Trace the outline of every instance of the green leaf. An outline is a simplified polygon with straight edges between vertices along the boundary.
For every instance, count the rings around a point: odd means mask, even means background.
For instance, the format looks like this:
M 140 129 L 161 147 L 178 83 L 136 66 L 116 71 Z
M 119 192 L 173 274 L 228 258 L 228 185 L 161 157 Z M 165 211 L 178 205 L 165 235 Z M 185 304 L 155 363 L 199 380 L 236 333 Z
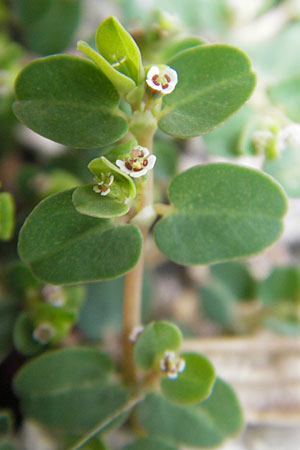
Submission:
M 81 15 L 81 8 L 82 4 L 81 0 L 23 0 L 15 0 L 12 6 L 15 6 L 18 17 L 21 22 L 21 32 L 22 40 L 29 49 L 41 54 L 57 53 L 63 51 L 71 42 L 74 33 L 78 27 Z
M 128 126 L 126 121 L 115 113 L 119 100 L 119 95 L 111 83 L 94 64 L 86 60 L 72 56 L 64 55 L 57 55 L 43 58 L 32 62 L 25 67 L 19 75 L 16 81 L 16 94 L 17 100 L 14 104 L 14 111 L 19 120 L 36 132 L 43 136 L 68 146 L 82 148 L 104 146 L 113 143 L 124 135 Z
M 217 447 L 227 438 L 237 433 L 243 427 L 242 411 L 235 394 L 229 385 L 220 379 L 217 379 L 211 396 L 206 400 L 198 405 L 184 406 L 174 404 L 161 397 L 156 394 L 150 394 L 146 399 L 138 408 L 137 415 L 138 419 L 141 424 L 151 436 L 166 439 L 177 446 L 179 445 L 201 447 Z
M 119 216 L 126 214 L 130 208 L 129 200 L 136 196 L 136 188 L 132 179 L 120 170 L 106 158 L 103 155 L 102 157 L 92 160 L 88 166 L 90 170 L 97 178 L 95 184 L 77 188 L 74 192 L 72 198 L 74 205 L 78 212 L 91 216 L 101 218 L 107 218 Z M 112 184 L 108 186 L 110 191 L 107 195 L 103 196 L 99 193 L 94 192 L 93 188 L 96 184 L 96 182 L 100 182 L 104 180 L 110 180 L 110 177 L 113 177 Z
M 176 447 L 174 447 L 167 443 L 159 439 L 149 437 L 151 438 L 141 438 L 130 444 L 124 447 L 123 450 L 176 450 Z
M 99 340 L 103 334 L 110 333 L 112 329 L 116 332 L 121 332 L 122 326 L 123 295 L 124 289 L 124 277 L 98 283 L 90 283 L 87 290 L 87 299 L 80 311 L 79 321 L 78 325 L 80 329 L 89 340 Z M 153 281 L 147 272 L 144 272 L 142 294 L 142 322 L 148 322 L 153 304 L 153 296 L 152 289 Z
M 250 96 L 255 86 L 255 75 L 251 70 L 250 61 L 246 55 L 237 48 L 222 44 L 214 44 L 210 45 L 204 45 L 186 50 L 182 52 L 169 61 L 169 65 L 178 72 L 178 83 L 173 92 L 169 95 L 164 96 L 163 102 L 164 106 L 163 115 L 158 124 L 161 130 L 174 136 L 183 138 L 201 135 L 210 131 L 220 125 L 242 106 Z
M 300 74 L 298 74 L 287 80 L 280 81 L 272 86 L 268 89 L 268 93 L 271 100 L 274 104 L 282 109 L 287 114 L 289 118 L 297 122 L 300 122 L 300 105 L 299 107 L 300 99 Z
M 19 352 L 27 356 L 31 356 L 39 353 L 46 347 L 33 339 L 33 335 L 34 327 L 31 319 L 27 313 L 21 313 L 17 319 L 14 328 L 13 335 L 14 345 Z
M 96 32 L 95 41 L 100 54 L 109 62 L 110 66 L 133 80 L 137 85 L 143 80 L 144 72 L 141 59 L 141 55 L 138 46 L 128 32 L 126 31 L 115 17 L 107 17 L 99 26 Z
M 300 155 L 299 148 L 289 146 L 282 150 L 278 158 L 272 160 L 268 159 L 265 162 L 264 167 L 264 171 L 274 177 L 282 186 L 285 190 L 288 196 L 294 198 L 300 197 Z
M 29 216 L 22 228 L 19 238 L 19 253 L 24 262 L 29 266 L 37 277 L 51 284 L 67 284 L 108 279 L 118 277 L 133 268 L 137 262 L 141 253 L 142 239 L 139 229 L 133 225 L 115 225 L 110 220 L 92 218 L 77 212 L 72 202 L 73 189 L 59 193 L 47 198 L 38 205 Z
M 161 388 L 164 395 L 167 399 L 176 403 L 185 404 L 193 404 L 198 403 L 206 399 L 211 393 L 216 377 L 214 369 L 210 361 L 203 356 L 195 353 L 184 353 L 179 356 L 185 361 L 185 367 L 182 373 L 179 373 L 176 379 L 163 378 L 161 381 Z
M 236 299 L 232 292 L 229 290 L 227 286 L 217 281 L 213 281 L 210 286 L 203 286 L 200 292 L 200 309 L 210 320 L 219 324 L 228 330 L 235 330 L 235 326 L 237 322 L 236 317 Z
M 0 239 L 5 241 L 11 239 L 14 231 L 15 225 L 15 207 L 14 200 L 11 194 L 7 192 L 2 192 L 0 195 Z
M 203 137 L 207 150 L 211 153 L 230 158 L 239 156 L 240 154 L 249 153 L 249 148 L 245 145 L 241 146 L 241 135 L 246 124 L 253 114 L 249 106 L 246 105 L 224 124 L 217 129 L 211 132 Z
M 176 174 L 179 156 L 179 152 L 178 148 L 173 140 L 160 137 L 156 137 L 154 140 L 154 153 L 157 158 L 156 163 L 154 169 L 154 174 L 156 179 L 165 181 L 169 179 Z
M 228 289 L 233 295 L 237 300 L 246 300 L 251 299 L 255 296 L 256 284 L 253 278 L 244 264 L 236 262 L 230 262 L 228 263 L 218 264 L 211 266 L 210 270 L 213 278 L 212 284 L 218 281 L 222 284 L 228 288 Z
M 127 396 L 124 390 L 117 385 L 109 385 L 109 376 L 112 370 L 112 364 L 108 356 L 96 349 L 83 348 L 69 348 L 56 351 L 48 352 L 26 364 L 17 374 L 14 380 L 14 390 L 21 400 L 23 410 L 25 414 L 53 427 L 59 428 L 74 433 L 84 433 L 97 424 L 100 420 L 104 419 L 125 403 Z
M 134 347 L 134 358 L 137 365 L 146 370 L 152 369 L 159 364 L 159 359 L 163 356 L 165 351 L 170 350 L 176 350 L 181 346 L 182 336 L 180 330 L 174 325 L 165 321 L 160 321 L 158 322 L 153 322 L 148 325 L 140 335 L 137 340 Z
M 262 300 L 264 305 L 269 305 L 273 304 L 277 302 L 284 301 L 296 303 L 299 299 L 300 291 L 300 267 L 289 266 L 285 267 L 281 267 L 275 267 L 268 277 L 259 284 L 258 288 L 258 292 Z
M 173 207 L 170 214 L 163 218 L 155 225 L 154 234 L 156 243 L 160 250 L 171 259 L 181 264 L 207 264 L 250 255 L 258 252 L 274 242 L 280 235 L 282 228 L 281 220 L 286 211 L 286 198 L 281 188 L 269 177 L 255 170 L 229 164 L 218 163 L 199 166 L 194 167 L 174 177 L 170 184 L 168 191 L 169 197 Z

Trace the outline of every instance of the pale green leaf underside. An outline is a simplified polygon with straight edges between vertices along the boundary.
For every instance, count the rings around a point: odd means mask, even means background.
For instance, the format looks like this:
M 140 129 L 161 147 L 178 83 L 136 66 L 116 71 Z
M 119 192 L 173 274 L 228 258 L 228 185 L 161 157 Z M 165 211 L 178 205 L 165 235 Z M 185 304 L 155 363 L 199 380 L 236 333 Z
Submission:
M 196 404 L 206 399 L 210 394 L 214 384 L 216 376 L 214 369 L 210 361 L 203 356 L 195 353 L 184 353 L 180 356 L 185 362 L 185 368 L 183 372 L 178 374 L 178 377 L 174 380 L 166 378 L 163 378 L 161 382 L 161 388 L 164 395 L 168 400 L 183 404 Z
M 172 179 L 169 189 L 169 197 L 173 206 L 173 212 L 159 221 L 154 228 L 155 240 L 160 250 L 171 259 L 181 264 L 207 264 L 250 255 L 261 251 L 275 241 L 280 235 L 282 228 L 282 218 L 286 211 L 286 198 L 280 186 L 269 177 L 256 170 L 230 164 L 219 163 L 193 167 Z
M 73 190 L 68 190 L 54 195 L 41 202 L 28 217 L 20 233 L 19 242 L 19 254 L 26 264 L 30 266 L 36 276 L 46 282 L 53 284 L 63 284 L 110 279 L 120 276 L 134 267 L 140 255 L 142 242 L 141 234 L 135 225 L 115 225 L 109 220 L 90 217 L 77 212 L 72 202 Z
M 126 94 L 130 91 L 135 88 L 136 85 L 132 79 L 117 70 L 101 55 L 93 49 L 84 41 L 79 41 L 77 45 L 78 50 L 79 50 L 85 54 L 93 60 L 106 76 L 113 84 L 118 90 L 124 94 Z
M 47 138 L 71 147 L 85 148 L 108 145 L 116 141 L 126 133 L 128 126 L 127 122 L 115 113 L 119 100 L 119 96 L 113 85 L 93 63 L 81 58 L 65 55 L 54 55 L 31 62 L 23 69 L 16 80 L 16 96 L 17 100 L 14 104 L 14 111 L 19 120 L 36 132 Z
M 251 71 L 250 61 L 244 53 L 235 47 L 223 44 L 213 44 L 209 45 L 203 45 L 183 51 L 169 61 L 169 65 L 178 72 L 178 83 L 175 89 L 171 94 L 164 97 L 165 114 L 159 121 L 159 128 L 170 135 L 185 138 L 205 134 L 221 124 L 240 108 L 250 96 L 255 86 L 255 74 Z
M 87 215 L 93 217 L 104 218 L 108 218 L 121 216 L 125 214 L 129 211 L 130 204 L 119 201 L 108 196 L 101 196 L 100 194 L 93 191 L 93 186 L 95 186 L 92 184 L 77 188 L 74 192 L 72 198 L 73 203 L 76 209 L 79 213 Z
M 107 17 L 99 26 L 96 32 L 95 40 L 98 50 L 109 63 L 114 64 L 118 71 L 128 76 L 138 84 L 142 81 L 143 74 L 143 70 L 140 51 L 134 40 L 131 36 L 123 27 L 115 17 Z
M 123 450 L 176 450 L 176 448 L 167 443 L 160 440 L 156 438 L 141 438 L 131 444 L 130 444 L 123 448 Z
M 141 424 L 152 437 L 156 436 L 169 441 L 177 446 L 182 445 L 200 447 L 215 447 L 221 444 L 226 438 L 237 433 L 242 428 L 243 424 L 242 412 L 235 394 L 229 385 L 220 379 L 217 379 L 212 393 L 208 399 L 198 405 L 186 406 L 177 405 L 168 401 L 156 394 L 150 394 L 142 404 L 138 408 L 138 419 Z

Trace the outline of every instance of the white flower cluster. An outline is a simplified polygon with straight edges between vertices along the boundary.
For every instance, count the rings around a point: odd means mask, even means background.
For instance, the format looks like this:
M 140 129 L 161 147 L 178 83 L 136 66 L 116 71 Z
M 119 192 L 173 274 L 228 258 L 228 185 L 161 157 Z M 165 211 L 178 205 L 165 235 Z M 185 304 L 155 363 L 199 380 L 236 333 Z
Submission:
M 146 173 L 154 167 L 156 160 L 156 155 L 150 155 L 149 157 L 149 152 L 147 148 L 138 145 L 132 149 L 130 153 L 130 156 L 125 158 L 125 160 L 121 160 L 117 159 L 116 164 L 125 174 L 129 175 L 134 178 L 137 178 L 146 175 Z
M 159 66 L 153 65 L 147 73 L 146 84 L 153 90 L 159 92 L 163 94 L 170 94 L 174 90 L 178 80 L 177 72 L 173 69 L 167 66 Z
M 110 190 L 109 186 L 111 186 L 114 180 L 114 176 L 110 174 L 106 174 L 102 173 L 101 175 L 101 179 L 99 181 L 97 178 L 97 185 L 94 186 L 93 189 L 95 193 L 100 193 L 100 195 L 105 196 L 108 194 L 109 194 Z
M 170 379 L 177 379 L 178 375 L 178 373 L 182 373 L 184 371 L 185 367 L 185 361 L 176 354 L 175 352 L 171 351 L 166 351 L 164 357 L 160 362 L 160 368 L 162 372 L 166 373 L 167 377 Z

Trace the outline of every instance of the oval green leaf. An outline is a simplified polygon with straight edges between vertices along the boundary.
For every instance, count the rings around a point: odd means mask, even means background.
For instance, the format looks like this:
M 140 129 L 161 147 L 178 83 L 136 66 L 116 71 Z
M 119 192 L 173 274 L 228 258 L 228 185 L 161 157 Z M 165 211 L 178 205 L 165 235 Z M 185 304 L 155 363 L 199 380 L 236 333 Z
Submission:
M 19 75 L 16 81 L 16 94 L 17 100 L 14 104 L 14 111 L 19 120 L 34 131 L 45 137 L 68 146 L 80 148 L 100 147 L 113 143 L 126 133 L 128 126 L 126 121 L 114 112 L 118 105 L 119 96 L 113 85 L 93 63 L 77 57 L 65 55 L 57 55 L 39 59 L 32 62 L 25 67 Z
M 127 394 L 121 387 L 109 384 L 109 379 L 112 369 L 111 359 L 105 354 L 96 349 L 88 348 L 69 348 L 56 351 L 48 352 L 26 364 L 17 374 L 14 380 L 14 390 L 21 400 L 22 408 L 25 414 L 51 426 L 73 433 L 82 433 L 88 431 L 99 422 L 106 418 L 126 402 Z
M 99 26 L 97 30 L 95 39 L 97 47 L 100 53 L 110 65 L 111 69 L 125 75 L 133 80 L 138 85 L 143 79 L 144 72 L 142 64 L 140 50 L 132 37 L 123 27 L 115 17 L 107 17 Z
M 134 349 L 134 358 L 137 365 L 145 370 L 149 370 L 158 365 L 159 367 L 159 359 L 163 356 L 165 351 L 172 350 L 176 350 L 181 346 L 182 336 L 180 330 L 174 325 L 165 321 L 160 321 L 151 323 L 150 323 L 140 335 L 137 340 Z
M 161 388 L 164 395 L 168 400 L 183 404 L 196 404 L 206 399 L 210 394 L 214 384 L 216 377 L 214 369 L 209 360 L 203 356 L 195 353 L 184 353 L 179 356 L 185 361 L 185 367 L 182 373 L 178 373 L 177 379 L 162 378 L 161 383 Z
M 220 125 L 242 106 L 250 96 L 255 86 L 255 74 L 251 71 L 250 61 L 244 53 L 235 47 L 222 44 L 213 44 L 209 45 L 203 45 L 183 51 L 169 61 L 169 65 L 178 72 L 178 83 L 171 95 L 166 95 L 163 100 L 164 107 L 163 115 L 158 124 L 161 130 L 173 136 L 184 138 L 205 134 Z
M 173 209 L 170 214 L 160 220 L 154 228 L 155 241 L 160 250 L 172 260 L 181 264 L 208 264 L 251 255 L 260 251 L 274 242 L 280 235 L 282 228 L 282 218 L 286 211 L 286 198 L 280 186 L 272 179 L 259 171 L 244 167 L 221 163 L 194 167 L 174 177 L 168 189 L 169 197 L 173 205 Z
M 217 447 L 227 438 L 238 433 L 241 429 L 243 425 L 242 411 L 235 393 L 229 385 L 220 379 L 217 379 L 212 393 L 208 399 L 198 405 L 188 405 L 190 406 L 177 405 L 156 394 L 150 394 L 142 404 L 138 408 L 137 413 L 137 417 L 140 423 L 151 436 L 156 436 L 167 440 L 170 444 L 197 447 Z
M 29 216 L 22 228 L 19 238 L 19 254 L 24 261 L 32 270 L 37 277 L 50 284 L 66 284 L 109 279 L 117 277 L 132 269 L 138 261 L 141 252 L 142 238 L 139 229 L 133 225 L 114 225 L 110 220 L 92 218 L 77 212 L 72 202 L 73 190 L 68 190 L 49 197 L 40 203 Z

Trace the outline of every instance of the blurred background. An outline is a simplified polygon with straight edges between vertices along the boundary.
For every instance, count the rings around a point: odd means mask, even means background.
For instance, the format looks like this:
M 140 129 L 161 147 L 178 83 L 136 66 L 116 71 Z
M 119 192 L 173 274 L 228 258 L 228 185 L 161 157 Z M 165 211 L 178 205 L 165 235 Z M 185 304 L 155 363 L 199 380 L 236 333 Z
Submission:
M 118 358 L 122 316 L 122 279 L 82 286 L 57 288 L 41 285 L 17 257 L 17 234 L 28 214 L 39 201 L 53 193 L 89 182 L 88 162 L 104 149 L 76 150 L 67 148 L 39 136 L 18 123 L 11 109 L 14 98 L 14 80 L 20 69 L 32 59 L 60 52 L 82 56 L 76 49 L 77 40 L 82 39 L 93 45 L 94 31 L 104 18 L 114 14 L 125 25 L 139 45 L 146 64 L 166 61 L 183 48 L 193 45 L 192 39 L 186 36 L 200 37 L 209 42 L 224 42 L 241 47 L 250 57 L 258 77 L 255 93 L 246 105 L 226 123 L 207 136 L 185 140 L 177 140 L 158 133 L 154 145 L 154 152 L 157 156 L 155 199 L 165 203 L 168 183 L 172 176 L 196 164 L 218 161 L 228 161 L 257 168 L 274 177 L 281 185 L 289 197 L 289 210 L 281 240 L 264 252 L 247 260 L 206 266 L 183 267 L 169 261 L 156 248 L 150 235 L 147 242 L 146 263 L 143 291 L 143 317 L 145 322 L 165 317 L 178 324 L 185 334 L 185 350 L 196 350 L 208 356 L 214 364 L 219 375 L 233 385 L 241 401 L 247 425 L 243 435 L 221 447 L 227 450 L 298 450 L 300 446 L 300 124 L 300 0 L 288 0 L 154 0 L 0 0 L 0 354 L 0 418 L 13 414 L 16 428 L 4 428 L 4 432 L 18 438 L 22 449 L 39 450 L 54 449 L 49 433 L 28 418 L 22 419 L 11 386 L 11 378 L 25 360 L 44 351 L 50 345 L 32 340 L 32 336 L 47 317 L 58 331 L 53 347 L 81 343 L 100 343 Z M 126 440 L 126 435 L 110 436 L 115 448 L 120 448 Z M 266 138 L 268 131 L 278 138 L 276 146 L 269 146 Z M 57 315 L 54 307 L 61 303 L 65 305 L 63 314 Z

